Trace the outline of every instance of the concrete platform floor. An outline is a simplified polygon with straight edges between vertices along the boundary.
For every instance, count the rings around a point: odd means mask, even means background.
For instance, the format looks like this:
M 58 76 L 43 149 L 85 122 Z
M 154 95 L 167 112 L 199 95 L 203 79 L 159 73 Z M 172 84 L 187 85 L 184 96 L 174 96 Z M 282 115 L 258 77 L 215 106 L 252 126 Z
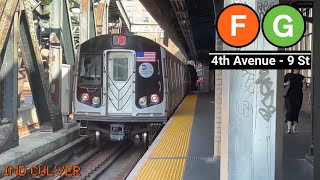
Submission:
M 0 155 L 0 172 L 4 171 L 4 166 L 18 166 L 27 165 L 36 160 L 57 149 L 78 138 L 79 136 L 78 126 L 75 126 L 69 129 L 63 129 L 53 133 L 43 132 L 35 132 L 28 136 L 19 139 L 19 146 L 11 149 L 7 151 Z M 0 173 L 0 178 L 2 177 Z
M 284 156 L 283 154 L 284 159 L 283 166 L 283 176 L 284 180 L 313 180 L 313 166 L 305 158 L 306 154 L 309 152 L 310 148 L 311 141 L 312 123 L 310 113 L 301 111 L 299 119 L 299 123 L 297 129 L 299 134 L 284 134 L 284 141 L 283 148 Z

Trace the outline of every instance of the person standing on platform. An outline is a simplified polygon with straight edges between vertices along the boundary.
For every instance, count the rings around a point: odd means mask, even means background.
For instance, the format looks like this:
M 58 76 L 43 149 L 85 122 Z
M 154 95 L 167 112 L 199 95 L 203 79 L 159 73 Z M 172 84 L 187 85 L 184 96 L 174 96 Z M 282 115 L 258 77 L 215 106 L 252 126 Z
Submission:
M 286 118 L 285 122 L 287 123 L 287 129 L 286 133 L 291 133 L 291 132 L 295 134 L 297 133 L 296 128 L 298 123 L 299 115 L 303 100 L 303 89 L 306 89 L 307 85 L 306 84 L 306 80 L 304 76 L 300 74 L 300 69 L 294 69 L 290 72 L 292 73 L 287 73 L 284 77 L 284 86 L 289 86 L 286 88 L 288 88 L 287 92 L 285 95 L 285 104 L 287 112 L 286 113 Z
M 188 66 L 190 74 L 191 82 L 190 81 L 191 85 L 191 91 L 197 91 L 197 87 L 196 85 L 198 77 L 197 74 L 196 70 L 194 66 L 190 64 L 186 65 Z

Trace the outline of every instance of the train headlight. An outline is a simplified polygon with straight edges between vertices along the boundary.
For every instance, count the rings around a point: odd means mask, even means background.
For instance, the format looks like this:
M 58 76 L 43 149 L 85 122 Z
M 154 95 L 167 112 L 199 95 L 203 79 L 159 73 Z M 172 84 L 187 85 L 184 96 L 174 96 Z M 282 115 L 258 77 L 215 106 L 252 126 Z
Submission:
M 96 105 L 100 103 L 100 98 L 98 97 L 93 97 L 92 102 L 95 106 Z
M 152 94 L 150 98 L 151 102 L 154 103 L 159 103 L 159 96 L 156 94 Z
M 89 95 L 87 93 L 83 93 L 81 96 L 81 100 L 85 102 L 89 100 Z
M 142 106 L 146 106 L 147 104 L 147 99 L 145 96 L 143 98 L 142 96 L 139 100 L 139 105 Z

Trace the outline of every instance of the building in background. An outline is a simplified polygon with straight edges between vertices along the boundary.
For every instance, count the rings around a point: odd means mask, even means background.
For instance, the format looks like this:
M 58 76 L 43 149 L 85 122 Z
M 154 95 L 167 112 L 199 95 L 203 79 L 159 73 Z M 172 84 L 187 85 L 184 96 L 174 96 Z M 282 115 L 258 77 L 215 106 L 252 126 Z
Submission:
M 139 0 L 123 0 L 121 1 L 126 11 L 126 12 L 131 24 L 131 31 L 133 34 L 142 36 L 152 40 L 158 43 L 164 47 L 178 58 L 183 61 L 186 62 L 186 58 L 184 56 L 173 42 L 169 39 L 168 44 L 168 46 L 164 45 L 164 32 L 163 30 L 153 18 L 140 2 Z

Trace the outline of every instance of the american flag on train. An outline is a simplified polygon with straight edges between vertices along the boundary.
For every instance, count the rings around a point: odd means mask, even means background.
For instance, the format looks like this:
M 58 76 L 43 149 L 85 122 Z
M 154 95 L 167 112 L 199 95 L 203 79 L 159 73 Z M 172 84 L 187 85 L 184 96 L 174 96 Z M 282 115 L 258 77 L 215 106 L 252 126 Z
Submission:
M 138 62 L 155 62 L 156 60 L 156 52 L 136 52 L 137 63 Z

